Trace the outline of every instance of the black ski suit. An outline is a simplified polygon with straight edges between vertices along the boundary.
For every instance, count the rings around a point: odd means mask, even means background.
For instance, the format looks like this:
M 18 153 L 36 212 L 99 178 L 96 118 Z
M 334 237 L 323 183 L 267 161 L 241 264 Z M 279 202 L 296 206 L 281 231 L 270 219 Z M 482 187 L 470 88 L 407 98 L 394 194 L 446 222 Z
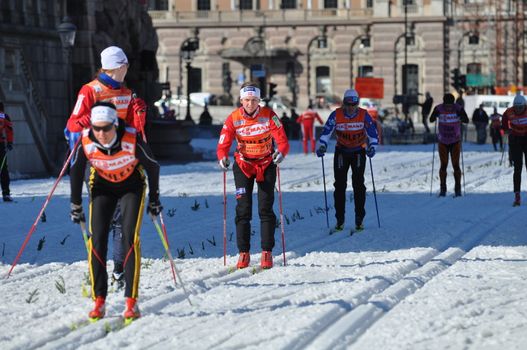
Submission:
M 103 178 L 93 166 L 90 170 L 89 189 L 89 230 L 91 234 L 89 241 L 90 254 L 88 258 L 90 270 L 90 278 L 92 286 L 92 295 L 94 299 L 98 296 L 106 297 L 108 286 L 108 277 L 106 267 L 107 250 L 110 227 L 117 204 L 120 199 L 122 219 L 123 247 L 125 253 L 124 268 L 126 286 L 125 291 L 125 297 L 137 298 L 140 269 L 141 254 L 140 249 L 140 230 L 145 204 L 145 193 L 146 187 L 144 169 L 148 175 L 149 197 L 150 203 L 159 199 L 159 165 L 154 159 L 149 147 L 136 134 L 136 141 L 135 156 L 139 161 L 132 174 L 121 182 L 111 182 Z M 71 203 L 78 205 L 82 205 L 82 188 L 85 168 L 88 159 L 80 142 L 74 150 L 73 162 L 70 169 Z M 124 121 L 119 121 L 119 126 L 117 130 L 117 141 L 111 149 L 107 150 L 100 146 L 91 132 L 89 134 L 89 139 L 94 142 L 95 146 L 110 155 L 115 154 L 121 150 L 121 141 L 125 132 Z

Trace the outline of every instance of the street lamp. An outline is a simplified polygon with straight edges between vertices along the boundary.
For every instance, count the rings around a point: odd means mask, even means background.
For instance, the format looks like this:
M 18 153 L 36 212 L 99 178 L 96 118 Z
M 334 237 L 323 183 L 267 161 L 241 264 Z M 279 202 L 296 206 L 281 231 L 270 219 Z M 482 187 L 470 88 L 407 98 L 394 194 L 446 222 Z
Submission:
M 72 82 L 72 69 L 71 54 L 75 41 L 77 27 L 73 24 L 68 16 L 65 16 L 62 21 L 62 23 L 58 25 L 57 30 L 61 39 L 62 47 L 65 53 L 68 70 L 67 76 L 68 86 L 68 112 L 72 111 L 71 110 Z
M 199 47 L 199 39 L 196 38 L 186 39 L 181 48 L 181 58 L 185 61 L 187 74 L 187 102 L 186 115 L 185 120 L 192 121 L 190 110 L 190 88 L 191 76 L 190 78 L 191 63 L 196 51 Z

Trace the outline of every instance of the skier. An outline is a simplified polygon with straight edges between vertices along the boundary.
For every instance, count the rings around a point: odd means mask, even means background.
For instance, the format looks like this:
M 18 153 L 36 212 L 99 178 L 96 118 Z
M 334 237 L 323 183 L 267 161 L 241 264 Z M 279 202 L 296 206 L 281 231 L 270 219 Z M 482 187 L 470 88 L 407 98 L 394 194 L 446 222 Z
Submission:
M 472 117 L 472 121 L 475 126 L 477 133 L 477 144 L 485 144 L 486 142 L 487 133 L 486 130 L 489 122 L 489 118 L 484 108 L 483 104 L 480 104 L 478 109 L 474 110 Z
M 115 46 L 109 46 L 101 52 L 101 69 L 94 80 L 82 86 L 73 111 L 67 123 L 65 133 L 71 151 L 80 135 L 81 130 L 90 126 L 90 111 L 92 106 L 99 101 L 111 102 L 116 106 L 118 117 L 126 121 L 126 123 L 134 127 L 139 132 L 143 134 L 146 116 L 146 104 L 141 98 L 132 98 L 132 91 L 126 87 L 124 82 L 128 69 L 128 60 L 123 50 Z M 123 266 L 124 254 L 122 246 L 122 234 L 120 208 L 118 204 L 112 221 L 113 241 L 114 251 L 113 249 L 114 270 L 112 276 L 112 283 L 116 283 L 119 289 L 124 285 Z
M 490 134 L 492 141 L 494 149 L 496 152 L 498 150 L 497 146 L 498 142 L 500 146 L 499 150 L 502 151 L 503 149 L 503 130 L 501 127 L 501 119 L 502 115 L 497 112 L 497 107 L 494 107 L 493 114 L 491 114 L 489 118 L 491 122 L 490 127 Z
M 272 251 L 275 244 L 274 236 L 276 221 L 276 216 L 273 211 L 274 195 L 277 164 L 281 163 L 289 150 L 289 144 L 280 120 L 270 107 L 259 107 L 260 97 L 260 90 L 256 84 L 248 82 L 242 85 L 240 92 L 241 107 L 235 110 L 229 115 L 224 123 L 220 136 L 217 149 L 217 157 L 219 161 L 219 167 L 224 171 L 228 171 L 229 163 L 228 155 L 232 142 L 236 139 L 237 145 L 233 170 L 237 200 L 235 221 L 239 259 L 236 266 L 240 269 L 248 267 L 250 260 L 250 247 L 252 208 L 252 194 L 255 180 L 258 187 L 258 208 L 260 220 L 261 246 L 262 250 L 261 267 L 265 269 L 273 268 Z M 273 147 L 273 139 L 276 143 L 277 151 Z
M 468 117 L 465 111 L 461 105 L 455 103 L 455 99 L 452 94 L 448 93 L 443 96 L 443 103 L 436 106 L 433 111 L 429 119 L 432 124 L 437 118 L 438 142 L 438 150 L 440 161 L 439 178 L 440 176 L 440 192 L 439 196 L 443 197 L 446 196 L 446 183 L 448 160 L 448 155 L 450 154 L 454 171 L 455 185 L 455 197 L 461 196 L 461 176 L 462 174 L 459 162 L 461 150 L 461 123 L 468 123 Z
M 110 226 L 117 203 L 120 201 L 122 217 L 123 245 L 126 255 L 124 262 L 126 309 L 123 316 L 127 319 L 134 319 L 140 316 L 137 304 L 141 254 L 139 237 L 142 220 L 146 188 L 143 168 L 148 175 L 149 197 L 147 212 L 157 217 L 163 209 L 159 200 L 159 164 L 155 161 L 149 148 L 136 133 L 135 129 L 125 126 L 125 122 L 118 118 L 116 107 L 109 102 L 96 102 L 91 109 L 91 128 L 83 130 L 80 143 L 74 149 L 74 161 L 70 168 L 71 188 L 71 219 L 75 224 L 85 220 L 82 204 L 82 188 L 86 163 L 90 162 L 89 200 L 91 237 L 89 241 L 89 254 L 88 258 L 92 289 L 92 297 L 96 304 L 88 316 L 95 320 L 104 317 L 108 283 L 106 264 L 107 249 Z
M 430 93 L 431 92 L 426 92 L 425 95 L 425 100 L 424 102 L 419 104 L 422 108 L 422 122 L 426 133 L 430 133 L 430 130 L 428 124 L 428 118 L 433 106 L 433 99 Z
M 521 191 L 521 178 L 524 156 L 526 159 L 526 167 L 527 165 L 527 111 L 525 98 L 521 95 L 516 95 L 513 101 L 513 106 L 508 108 L 504 113 L 502 119 L 502 128 L 509 136 L 509 146 L 512 162 L 514 167 L 513 178 L 513 185 L 515 196 L 513 206 L 519 206 L 521 203 L 520 189 Z
M 350 89 L 345 91 L 342 106 L 333 111 L 326 122 L 318 143 L 317 156 L 322 158 L 327 151 L 328 143 L 335 130 L 337 142 L 334 157 L 334 201 L 336 222 L 335 231 L 343 231 L 345 216 L 345 195 L 347 183 L 348 168 L 352 168 L 352 183 L 354 195 L 355 213 L 355 229 L 360 230 L 364 229 L 363 222 L 365 215 L 365 204 L 366 188 L 364 184 L 364 175 L 367 155 L 371 159 L 375 154 L 378 141 L 377 125 L 365 109 L 359 107 L 359 96 L 356 90 Z
M 4 106 L 3 102 L 0 102 L 0 180 L 2 192 L 2 197 L 4 202 L 12 202 L 13 200 L 10 194 L 10 180 L 7 159 L 7 151 L 11 151 L 13 148 L 13 142 L 14 134 L 11 120 L 8 114 L 4 113 Z
M 320 116 L 313 108 L 312 104 L 309 104 L 306 111 L 305 111 L 297 118 L 296 122 L 300 124 L 302 129 L 303 139 L 303 148 L 304 154 L 308 155 L 308 139 L 311 144 L 311 152 L 315 153 L 315 145 L 314 128 L 315 120 L 319 122 L 322 126 L 324 123 Z

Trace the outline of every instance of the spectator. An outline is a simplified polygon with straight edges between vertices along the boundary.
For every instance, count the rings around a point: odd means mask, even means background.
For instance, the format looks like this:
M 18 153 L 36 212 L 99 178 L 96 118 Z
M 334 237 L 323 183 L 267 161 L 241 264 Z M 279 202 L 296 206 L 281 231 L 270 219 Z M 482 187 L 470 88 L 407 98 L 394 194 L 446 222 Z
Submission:
M 489 122 L 489 118 L 487 114 L 483 108 L 483 104 L 480 104 L 478 109 L 474 110 L 472 117 L 472 121 L 476 128 L 477 136 L 477 144 L 485 144 L 487 135 L 486 129 Z
M 207 104 L 205 104 L 203 112 L 201 113 L 199 121 L 199 125 L 204 126 L 208 126 L 212 125 L 212 117 L 209 112 Z
M 421 104 L 420 105 L 422 108 L 422 121 L 425 128 L 426 133 L 430 133 L 430 130 L 428 126 L 428 118 L 433 106 L 433 99 L 428 91 L 427 93 L 426 91 L 425 97 L 425 101 Z

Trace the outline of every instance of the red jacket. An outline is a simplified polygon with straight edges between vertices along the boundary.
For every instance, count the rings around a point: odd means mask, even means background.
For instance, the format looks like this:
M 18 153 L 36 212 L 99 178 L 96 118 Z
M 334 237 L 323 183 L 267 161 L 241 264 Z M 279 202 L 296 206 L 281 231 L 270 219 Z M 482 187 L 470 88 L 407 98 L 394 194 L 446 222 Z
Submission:
M 83 85 L 80 91 L 73 111 L 67 123 L 67 129 L 71 132 L 79 132 L 83 129 L 90 126 L 90 119 L 91 107 L 97 102 L 103 101 L 112 103 L 116 106 L 118 117 L 124 120 L 129 125 L 140 131 L 142 130 L 141 126 L 134 123 L 134 115 L 133 111 L 130 107 L 130 103 L 132 98 L 132 91 L 123 86 L 116 89 L 104 84 L 100 79 L 95 79 L 89 83 Z
M 527 136 L 527 107 L 520 115 L 516 115 L 514 111 L 514 107 L 509 107 L 504 113 L 502 117 L 502 128 L 506 131 L 511 131 L 511 135 L 518 136 Z
M 324 123 L 319 114 L 315 111 L 311 109 L 307 109 L 297 120 L 297 123 L 302 123 L 304 126 L 309 127 L 314 125 L 315 120 L 317 120 L 322 126 Z
M 235 156 L 236 162 L 247 177 L 256 176 L 256 181 L 263 181 L 263 172 L 267 166 L 271 163 L 273 150 L 272 143 L 274 139 L 278 150 L 284 156 L 289 152 L 289 144 L 283 127 L 277 115 L 269 107 L 260 107 L 253 116 L 246 115 L 242 106 L 230 114 L 224 123 L 220 136 L 217 149 L 217 154 L 218 160 L 228 156 L 231 145 L 234 140 L 238 141 Z
M 2 112 L 0 112 L 0 142 L 2 142 L 6 141 L 9 143 L 13 143 L 14 137 L 12 123 L 9 116 L 6 114 Z

